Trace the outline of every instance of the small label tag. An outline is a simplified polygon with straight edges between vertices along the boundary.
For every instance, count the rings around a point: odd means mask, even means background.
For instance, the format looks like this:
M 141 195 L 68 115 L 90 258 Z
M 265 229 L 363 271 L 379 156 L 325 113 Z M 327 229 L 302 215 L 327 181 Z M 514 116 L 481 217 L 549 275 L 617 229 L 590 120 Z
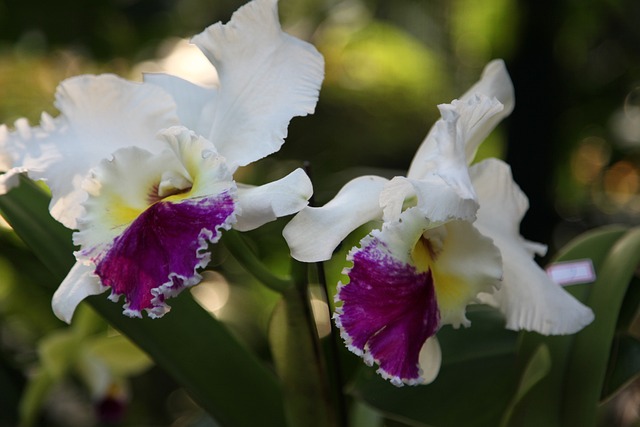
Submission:
M 562 286 L 566 286 L 581 283 L 588 283 L 593 282 L 596 278 L 596 277 L 591 259 L 583 259 L 581 260 L 577 260 L 552 264 L 547 267 L 546 271 L 549 277 L 555 282 Z

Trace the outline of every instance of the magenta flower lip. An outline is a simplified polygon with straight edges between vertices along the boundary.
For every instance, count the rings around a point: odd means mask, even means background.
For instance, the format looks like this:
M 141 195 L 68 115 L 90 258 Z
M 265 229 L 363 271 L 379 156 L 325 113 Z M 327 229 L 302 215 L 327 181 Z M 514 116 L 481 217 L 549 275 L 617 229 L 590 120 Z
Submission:
M 140 215 L 122 234 L 115 239 L 112 246 L 96 263 L 96 272 L 104 285 L 112 288 L 111 298 L 117 300 L 121 294 L 126 298 L 125 315 L 140 317 L 142 310 L 146 310 L 151 317 L 159 317 L 169 310 L 165 302 L 166 298 L 177 295 L 184 288 L 198 283 L 201 277 L 196 270 L 207 265 L 210 259 L 208 244 L 217 242 L 221 234 L 220 228 L 227 227 L 229 217 L 233 215 L 235 207 L 233 199 L 228 191 L 217 196 L 183 201 L 179 203 L 163 202 L 155 203 Z
M 404 383 L 413 384 L 421 382 L 419 363 L 420 350 L 427 339 L 435 334 L 439 327 L 440 317 L 435 294 L 433 278 L 431 271 L 420 272 L 413 266 L 393 258 L 385 249 L 385 244 L 372 237 L 362 248 L 353 250 L 350 257 L 354 265 L 348 272 L 350 283 L 340 287 L 337 299 L 343 303 L 336 317 L 336 321 L 350 350 L 361 356 L 370 364 L 375 361 L 379 366 L 379 372 L 397 385 Z

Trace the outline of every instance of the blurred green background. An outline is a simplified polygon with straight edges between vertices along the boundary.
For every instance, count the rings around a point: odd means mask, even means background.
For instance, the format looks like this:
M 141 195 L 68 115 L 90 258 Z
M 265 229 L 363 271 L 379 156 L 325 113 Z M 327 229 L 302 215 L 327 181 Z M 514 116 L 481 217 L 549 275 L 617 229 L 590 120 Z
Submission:
M 294 119 L 282 151 L 241 172 L 240 181 L 259 184 L 280 177 L 307 160 L 311 163 L 317 203 L 327 202 L 348 179 L 368 172 L 390 177 L 405 172 L 420 142 L 438 116 L 436 105 L 460 96 L 479 77 L 484 65 L 493 58 L 504 58 L 515 84 L 516 110 L 482 146 L 479 157 L 498 156 L 511 163 L 515 179 L 530 198 L 531 208 L 521 227 L 524 237 L 549 244 L 552 253 L 577 233 L 607 223 L 640 224 L 640 3 L 636 0 L 396 0 L 280 0 L 281 20 L 286 31 L 314 43 L 326 58 L 326 75 L 315 116 Z M 0 0 L 0 122 L 10 125 L 22 116 L 37 124 L 41 111 L 57 114 L 51 102 L 58 81 L 77 74 L 111 72 L 139 81 L 142 72 L 163 71 L 206 82 L 196 54 L 177 42 L 199 32 L 215 21 L 227 21 L 244 0 L 60 0 L 56 1 Z M 15 423 L 17 400 L 32 369 L 38 365 L 37 341 L 62 325 L 50 313 L 49 294 L 38 285 L 47 279 L 46 270 L 27 267 L 38 263 L 8 229 L 0 237 L 0 381 L 0 426 Z M 156 368 L 133 379 L 133 400 L 124 424 L 138 426 L 143 419 L 151 425 L 209 425 L 177 385 Z M 275 297 L 256 287 L 220 249 L 216 255 L 228 281 L 244 283 L 233 287 L 226 310 L 259 313 L 250 321 L 228 313 L 228 322 L 240 337 L 260 352 L 266 352 L 264 328 Z M 279 235 L 283 220 L 252 233 L 256 248 L 276 269 L 282 268 L 287 249 Z M 52 409 L 42 415 L 45 425 L 63 425 Z M 74 379 L 60 387 L 77 393 L 83 387 Z M 76 396 L 78 401 L 91 409 L 91 401 Z

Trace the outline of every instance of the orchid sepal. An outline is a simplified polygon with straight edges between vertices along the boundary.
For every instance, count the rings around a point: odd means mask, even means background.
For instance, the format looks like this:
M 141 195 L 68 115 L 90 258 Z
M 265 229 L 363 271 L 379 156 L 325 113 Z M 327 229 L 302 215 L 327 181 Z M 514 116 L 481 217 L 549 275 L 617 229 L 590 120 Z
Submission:
M 479 195 L 480 205 L 476 225 L 483 234 L 490 236 L 503 254 L 504 272 L 504 287 L 492 293 L 479 295 L 481 301 L 496 307 L 505 315 L 507 329 L 535 331 L 545 335 L 560 335 L 576 333 L 594 320 L 593 311 L 573 297 L 559 285 L 553 282 L 534 260 L 535 255 L 545 255 L 546 246 L 525 240 L 519 233 L 519 224 L 528 208 L 528 199 L 513 180 L 509 165 L 497 159 L 487 159 L 471 167 L 471 176 Z
M 202 122 L 198 124 L 197 130 L 216 145 L 219 151 L 227 160 L 232 170 L 240 166 L 244 166 L 279 150 L 286 138 L 289 121 L 296 116 L 304 116 L 314 112 L 321 83 L 324 77 L 324 59 L 314 46 L 282 31 L 278 17 L 277 0 L 254 0 L 237 9 L 228 24 L 216 23 L 191 39 L 207 57 L 217 70 L 220 83 L 215 95 L 204 107 L 201 116 Z

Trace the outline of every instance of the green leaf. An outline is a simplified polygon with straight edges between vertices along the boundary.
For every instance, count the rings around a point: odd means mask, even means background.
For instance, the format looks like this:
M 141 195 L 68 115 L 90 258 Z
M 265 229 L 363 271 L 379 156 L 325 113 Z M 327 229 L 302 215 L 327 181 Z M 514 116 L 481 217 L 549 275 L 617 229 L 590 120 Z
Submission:
M 501 426 L 507 426 L 509 422 L 512 412 L 517 404 L 531 389 L 536 384 L 549 373 L 551 366 L 551 361 L 548 347 L 543 344 L 535 351 L 526 366 L 515 394 L 504 413 Z
M 490 357 L 514 354 L 516 346 L 517 332 L 505 330 L 505 319 L 497 309 L 484 305 L 472 305 L 467 308 L 467 316 L 471 323 L 470 327 L 456 329 L 450 326 L 445 326 L 438 332 L 437 336 L 443 351 L 443 366 L 476 359 L 483 357 Z
M 369 406 L 359 401 L 354 401 L 352 405 L 349 420 L 349 426 L 354 427 L 383 427 L 384 423 L 383 417 Z
M 561 336 L 545 336 L 532 332 L 523 332 L 519 343 L 517 360 L 520 372 L 524 372 L 528 362 L 540 346 L 545 344 L 548 348 L 551 360 L 551 369 L 548 375 L 541 379 L 517 405 L 511 418 L 510 425 L 522 427 L 560 427 L 565 425 L 561 421 L 563 400 L 567 397 L 564 389 L 565 373 L 571 346 L 575 338 L 575 335 Z M 628 229 L 617 226 L 604 227 L 582 234 L 565 246 L 553 261 L 560 262 L 582 259 L 591 259 L 596 275 L 598 275 L 610 249 Z M 583 302 L 587 299 L 592 284 L 580 284 L 567 287 L 567 291 Z
M 122 315 L 122 307 L 107 300 L 104 295 L 90 297 L 86 300 L 112 325 L 130 338 L 187 389 L 194 399 L 220 423 L 226 426 L 282 426 L 284 422 L 281 393 L 275 377 L 262 363 L 233 337 L 226 327 L 215 319 L 195 302 L 188 292 L 183 292 L 179 297 L 171 300 L 172 312 L 160 319 L 131 319 Z M 58 283 L 63 280 L 74 261 L 72 254 L 71 232 L 52 219 L 48 212 L 48 197 L 37 186 L 24 179 L 20 186 L 0 198 L 0 211 L 17 233 L 49 269 Z M 247 402 L 251 403 L 251 410 L 247 410 Z
M 425 425 L 443 427 L 481 427 L 499 424 L 505 409 L 512 398 L 517 381 L 514 359 L 517 333 L 504 329 L 504 320 L 497 310 L 484 306 L 470 306 L 467 312 L 472 324 L 470 328 L 454 329 L 448 326 L 437 333 L 443 352 L 441 371 L 435 381 L 427 385 L 397 388 L 375 373 L 375 368 L 363 367 L 352 388 L 351 393 L 388 417 L 414 425 Z M 452 410 L 452 402 L 464 405 L 464 410 Z
M 6 195 L 0 197 L 0 212 L 18 235 L 52 273 L 59 278 L 64 277 L 75 260 L 73 254 L 74 248 L 71 237 L 71 231 L 53 219 L 48 213 L 49 196 L 33 182 L 21 176 L 19 187 L 12 190 Z
M 502 414 L 512 395 L 515 372 L 513 364 L 513 355 L 500 355 L 502 356 L 483 357 L 442 366 L 439 376 L 432 384 L 419 386 L 397 388 L 380 377 L 373 368 L 363 369 L 356 381 L 353 394 L 383 413 L 386 417 L 416 425 L 423 425 L 443 427 L 482 427 L 499 425 Z
M 615 339 L 605 381 L 602 392 L 602 399 L 605 399 L 613 395 L 640 375 L 640 340 L 628 335 L 618 334 Z
M 565 386 L 566 400 L 564 406 L 564 421 L 574 423 L 574 425 L 586 426 L 595 425 L 597 406 L 602 392 L 610 351 L 613 341 L 621 305 L 629 283 L 640 261 L 640 226 L 628 231 L 614 244 L 601 267 L 588 299 L 588 305 L 594 310 L 595 320 L 576 335 L 568 361 Z
M 619 315 L 617 326 L 618 332 L 624 333 L 628 332 L 632 335 L 640 337 L 640 331 L 637 330 L 640 325 L 640 275 L 636 274 L 632 279 L 627 289 Z

